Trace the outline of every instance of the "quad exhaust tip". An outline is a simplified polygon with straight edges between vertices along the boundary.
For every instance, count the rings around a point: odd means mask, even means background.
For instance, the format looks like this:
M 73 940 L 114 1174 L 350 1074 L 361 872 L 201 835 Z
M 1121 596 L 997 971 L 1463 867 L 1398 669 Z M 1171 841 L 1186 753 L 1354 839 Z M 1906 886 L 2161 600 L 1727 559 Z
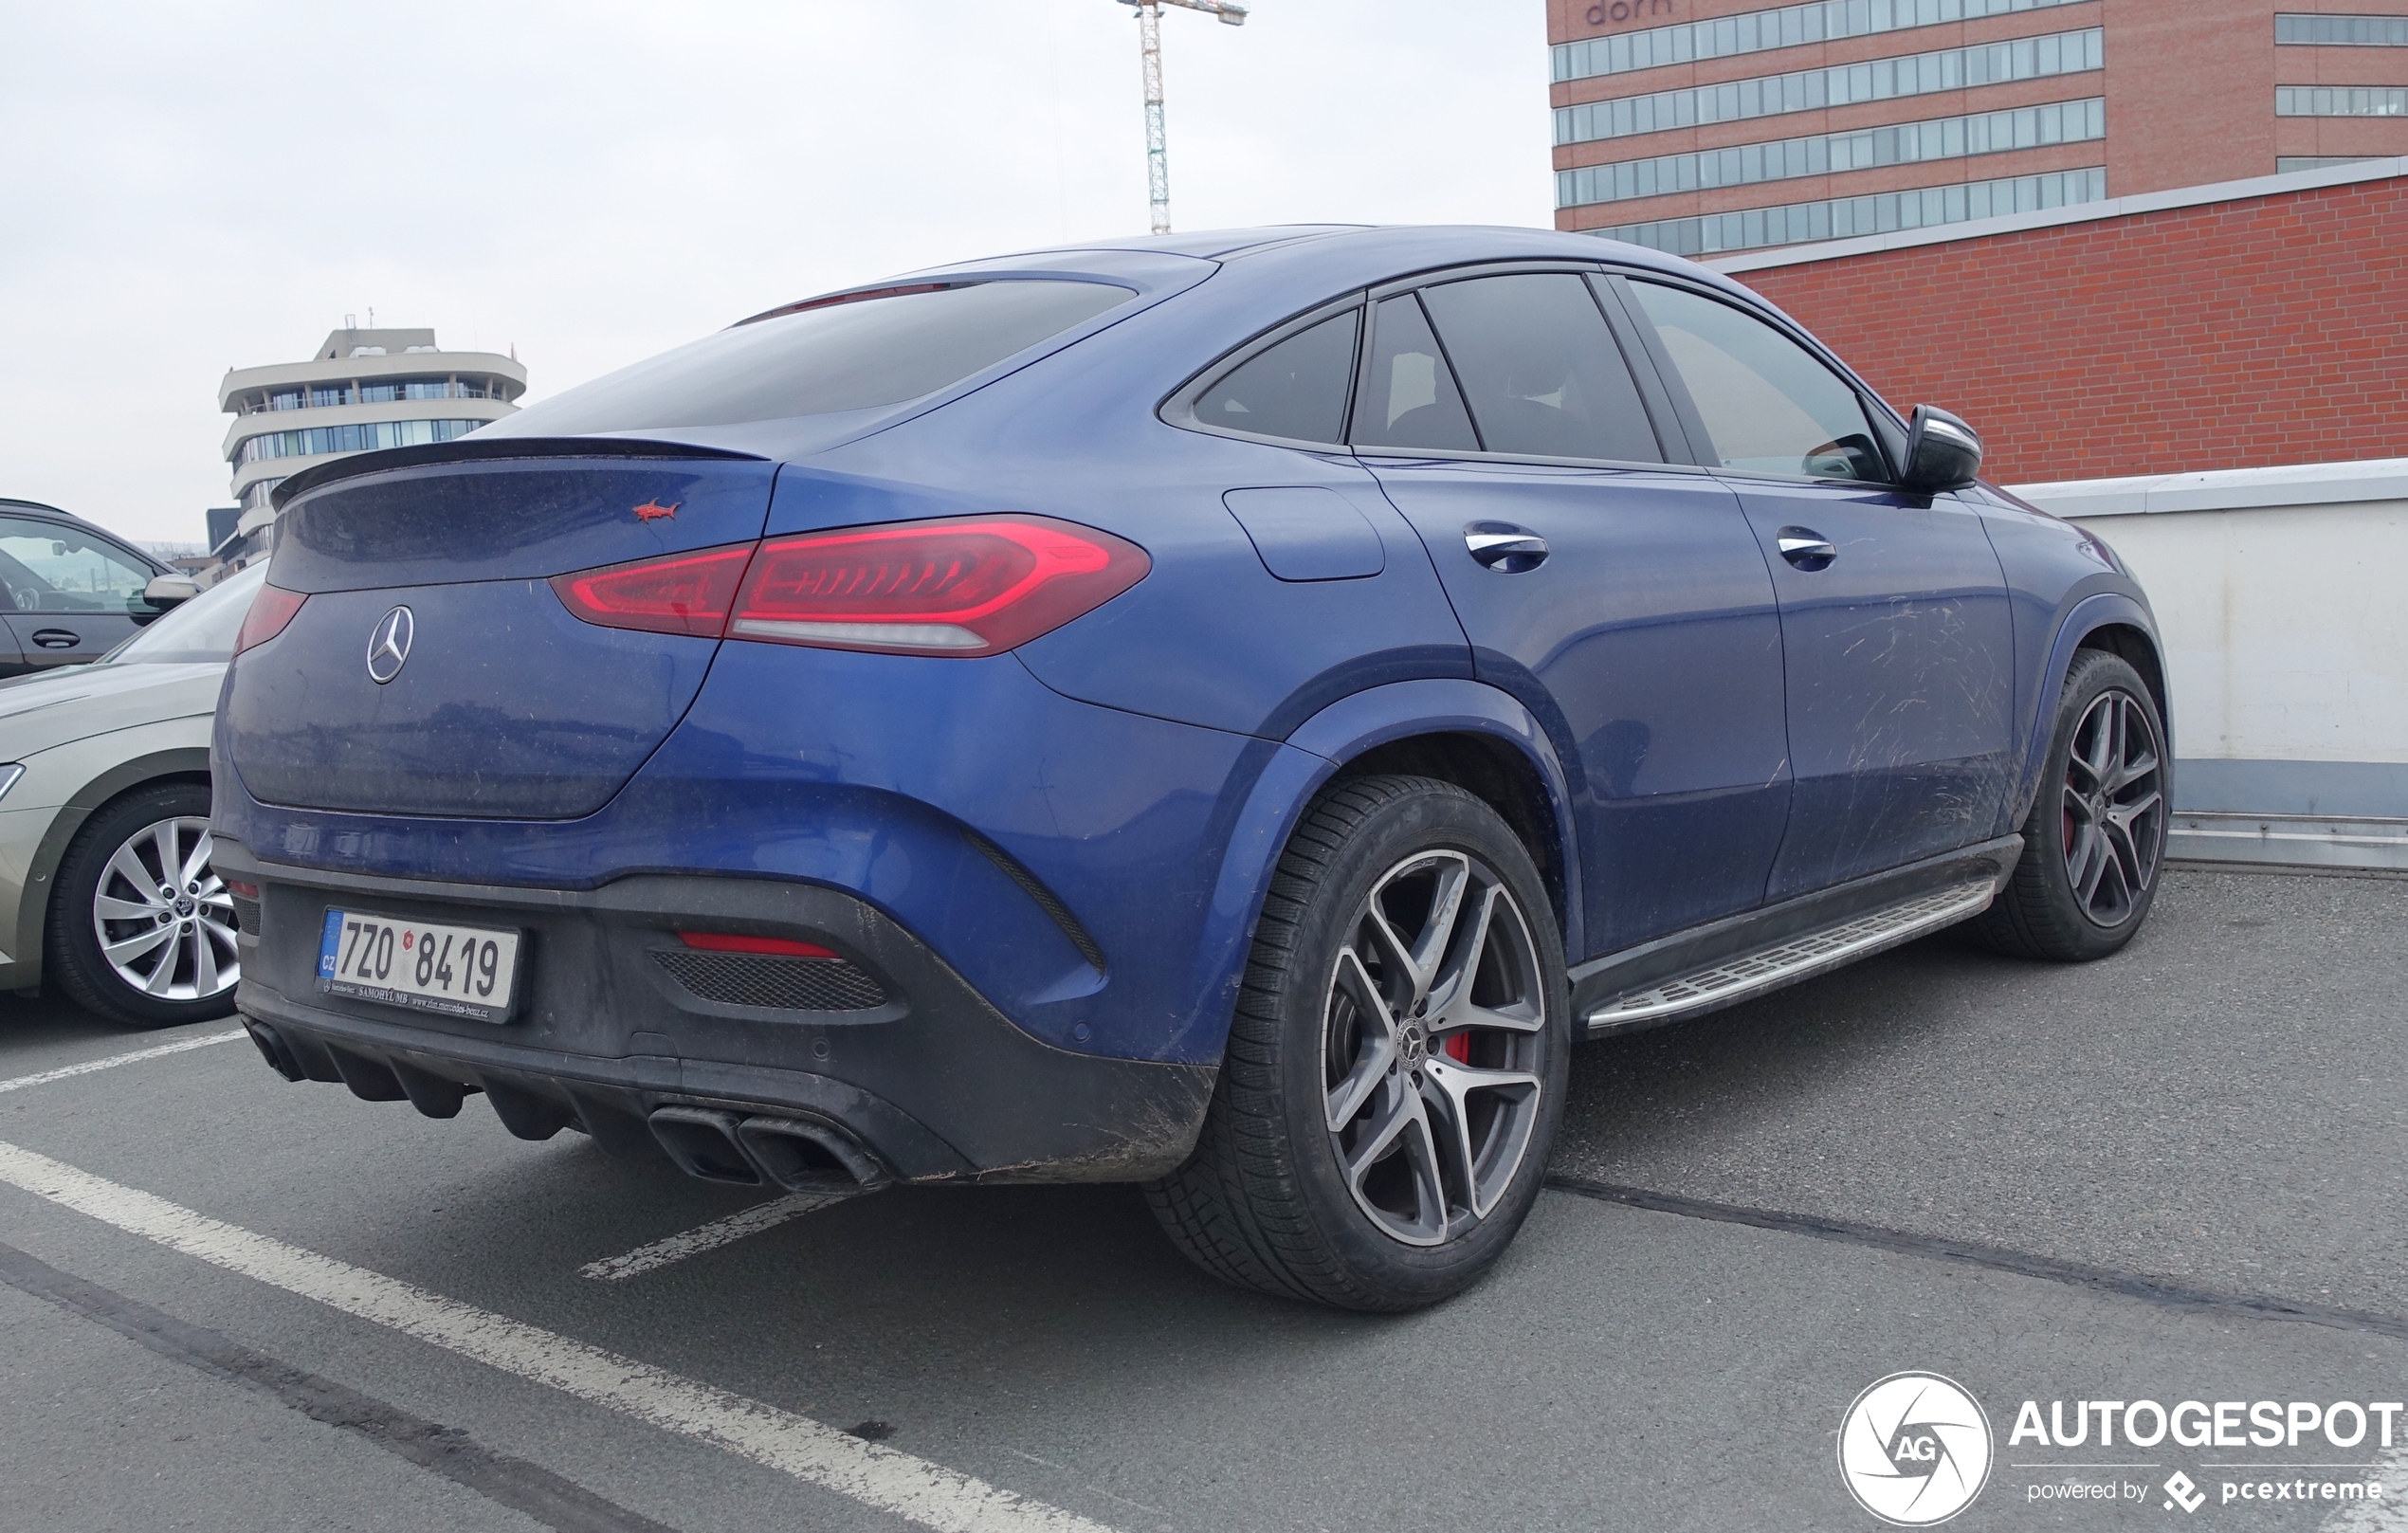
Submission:
M 775 1185 L 790 1192 L 839 1196 L 874 1190 L 891 1179 L 883 1165 L 833 1126 L 794 1118 L 742 1114 L 717 1108 L 668 1106 L 657 1109 L 648 1117 L 652 1133 L 664 1151 L 687 1174 L 704 1180 L 741 1186 Z
M 894 1179 L 885 1166 L 845 1129 L 807 1116 L 684 1105 L 662 1106 L 641 1119 L 630 1111 L 583 1108 L 496 1073 L 473 1083 L 451 1080 L 398 1057 L 377 1058 L 329 1043 L 294 1039 L 275 1026 L 246 1016 L 245 1029 L 266 1064 L 288 1081 L 339 1081 L 364 1101 L 408 1101 L 426 1117 L 448 1118 L 458 1114 L 465 1095 L 483 1092 L 508 1132 L 530 1141 L 547 1140 L 563 1128 L 583 1128 L 615 1150 L 640 1152 L 647 1136 L 686 1174 L 703 1180 L 738 1186 L 775 1186 L 789 1192 L 836 1197 L 876 1190 Z

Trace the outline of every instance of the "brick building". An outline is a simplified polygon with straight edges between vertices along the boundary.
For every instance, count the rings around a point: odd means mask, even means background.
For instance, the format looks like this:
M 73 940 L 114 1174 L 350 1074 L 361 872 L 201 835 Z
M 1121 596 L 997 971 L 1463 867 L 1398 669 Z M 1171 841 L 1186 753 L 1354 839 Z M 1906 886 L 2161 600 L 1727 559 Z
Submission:
M 2336 167 L 1953 226 L 1719 258 L 1711 263 L 1766 296 L 1825 339 L 1899 408 L 1928 402 L 1960 411 L 1985 435 L 1988 477 L 2010 484 L 2408 456 L 2408 159 Z
M 1827 0 L 1767 7 L 1761 0 L 1548 0 L 1560 228 L 1596 232 L 1695 256 L 1929 227 L 2314 168 L 2340 160 L 2408 155 L 2408 0 Z

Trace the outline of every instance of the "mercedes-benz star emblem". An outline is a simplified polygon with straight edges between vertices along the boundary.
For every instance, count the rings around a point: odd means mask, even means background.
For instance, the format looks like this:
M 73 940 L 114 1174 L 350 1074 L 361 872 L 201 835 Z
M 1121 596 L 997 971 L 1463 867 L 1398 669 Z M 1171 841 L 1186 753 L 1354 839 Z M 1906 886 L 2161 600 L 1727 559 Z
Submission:
M 414 615 L 408 606 L 395 606 L 381 618 L 372 632 L 367 653 L 367 667 L 372 679 L 379 684 L 390 683 L 400 672 L 410 654 L 414 633 Z

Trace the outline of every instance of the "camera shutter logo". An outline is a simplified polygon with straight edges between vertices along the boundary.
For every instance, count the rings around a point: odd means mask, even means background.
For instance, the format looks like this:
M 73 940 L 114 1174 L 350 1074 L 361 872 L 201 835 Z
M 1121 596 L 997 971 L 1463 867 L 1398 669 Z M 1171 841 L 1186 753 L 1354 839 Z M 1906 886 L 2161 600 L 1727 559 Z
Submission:
M 395 606 L 381 618 L 372 632 L 367 654 L 367 667 L 373 681 L 381 685 L 394 679 L 407 662 L 414 636 L 414 616 L 409 606 Z
M 1845 1414 L 1837 1446 L 1842 1479 L 1860 1506 L 1886 1524 L 1908 1527 L 1929 1526 L 1948 1521 L 1979 1496 L 1993 1464 L 1993 1440 L 1987 1415 L 1967 1390 L 1941 1375 L 1909 1371 L 1884 1378 L 1860 1394 Z

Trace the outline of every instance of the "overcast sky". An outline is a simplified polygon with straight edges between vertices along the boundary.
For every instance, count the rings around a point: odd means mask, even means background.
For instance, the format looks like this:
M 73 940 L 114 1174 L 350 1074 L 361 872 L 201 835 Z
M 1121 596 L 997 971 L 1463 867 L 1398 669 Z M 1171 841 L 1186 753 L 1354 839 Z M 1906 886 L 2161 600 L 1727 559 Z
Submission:
M 349 313 L 386 326 L 432 326 L 446 349 L 518 350 L 537 399 L 768 306 L 896 271 L 1038 245 L 1144 231 L 1146 211 L 1137 25 L 1118 0 L 788 0 L 782 4 L 479 3 L 45 6 L 0 0 L 0 493 L 58 503 L 139 540 L 201 541 L 203 507 L 229 502 L 215 391 L 226 369 L 301 359 Z M 1303 221 L 1549 223 L 1546 51 L 1541 0 L 1259 0 L 1243 29 L 1175 9 L 1164 20 L 1174 224 L 1183 229 Z

